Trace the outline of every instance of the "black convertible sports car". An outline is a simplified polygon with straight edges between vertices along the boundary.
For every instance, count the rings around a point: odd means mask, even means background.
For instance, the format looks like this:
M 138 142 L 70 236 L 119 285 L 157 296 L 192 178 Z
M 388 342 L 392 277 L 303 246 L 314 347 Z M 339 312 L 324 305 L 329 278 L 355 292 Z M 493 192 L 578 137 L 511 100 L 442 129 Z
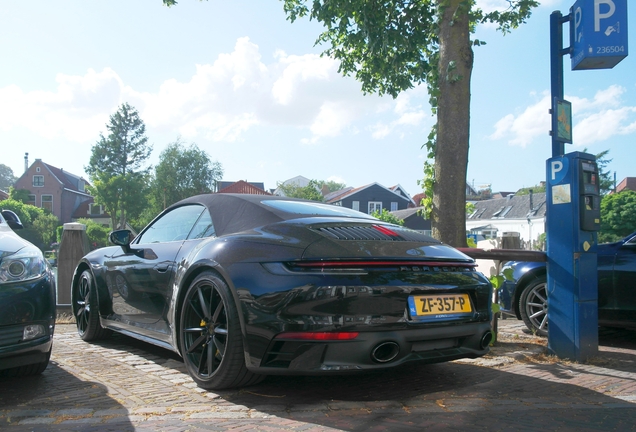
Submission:
M 415 361 L 430 363 L 485 355 L 491 340 L 491 284 L 475 267 L 474 260 L 454 249 L 416 231 L 390 224 L 350 209 L 289 198 L 257 195 L 210 194 L 188 198 L 166 209 L 133 239 L 129 230 L 114 231 L 109 238 L 116 246 L 99 249 L 84 256 L 74 272 L 71 300 L 80 336 L 86 341 L 99 339 L 112 330 L 173 350 L 182 356 L 191 376 L 201 388 L 218 389 L 252 384 L 271 374 L 328 374 L 388 368 Z

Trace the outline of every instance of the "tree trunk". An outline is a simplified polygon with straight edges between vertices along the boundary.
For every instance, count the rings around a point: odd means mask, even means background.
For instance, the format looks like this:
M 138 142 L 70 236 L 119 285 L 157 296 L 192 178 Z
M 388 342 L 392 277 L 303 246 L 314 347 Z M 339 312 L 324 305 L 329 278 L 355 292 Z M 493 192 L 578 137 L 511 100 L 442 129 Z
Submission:
M 446 0 L 441 13 L 439 40 L 440 46 L 439 73 L 439 92 L 437 118 L 437 140 L 435 154 L 435 181 L 433 190 L 432 228 L 434 237 L 455 247 L 466 247 L 466 183 L 469 143 L 470 101 L 470 84 L 473 65 L 473 53 L 470 40 L 468 12 L 465 0 Z

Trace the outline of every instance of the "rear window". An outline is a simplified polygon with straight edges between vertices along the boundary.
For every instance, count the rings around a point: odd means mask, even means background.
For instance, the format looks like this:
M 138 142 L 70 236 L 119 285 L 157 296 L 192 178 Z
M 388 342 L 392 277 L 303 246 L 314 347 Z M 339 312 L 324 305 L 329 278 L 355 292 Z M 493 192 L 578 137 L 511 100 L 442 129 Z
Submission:
M 356 218 L 375 219 L 370 215 L 344 207 L 318 203 L 296 201 L 274 200 L 261 201 L 263 205 L 292 214 L 308 216 L 345 217 Z

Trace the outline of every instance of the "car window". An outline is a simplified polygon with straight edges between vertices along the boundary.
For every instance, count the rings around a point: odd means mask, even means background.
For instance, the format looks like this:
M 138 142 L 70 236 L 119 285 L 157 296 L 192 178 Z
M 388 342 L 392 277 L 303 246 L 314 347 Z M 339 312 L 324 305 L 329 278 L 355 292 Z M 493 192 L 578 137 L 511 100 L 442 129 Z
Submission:
M 180 241 L 186 239 L 205 208 L 199 205 L 187 205 L 178 207 L 163 215 L 144 230 L 136 243 L 143 244 L 161 242 Z
M 375 219 L 370 215 L 344 207 L 313 202 L 276 200 L 266 201 L 262 201 L 262 204 L 288 213 L 306 216 L 346 217 Z
M 207 209 L 204 209 L 203 213 L 200 216 L 190 233 L 187 239 L 198 239 L 202 238 L 211 237 L 215 235 L 214 226 L 210 215 Z

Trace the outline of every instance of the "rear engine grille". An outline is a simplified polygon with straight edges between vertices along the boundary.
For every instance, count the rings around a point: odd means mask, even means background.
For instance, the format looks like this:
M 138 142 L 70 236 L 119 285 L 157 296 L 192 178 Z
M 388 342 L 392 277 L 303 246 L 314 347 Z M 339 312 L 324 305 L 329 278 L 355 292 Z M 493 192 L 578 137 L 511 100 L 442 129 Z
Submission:
M 328 227 L 316 228 L 314 230 L 328 237 L 340 240 L 354 240 L 391 241 L 406 241 L 429 242 L 435 242 L 431 237 L 419 232 L 411 230 L 393 227 L 389 228 L 375 225 L 373 226 L 350 226 Z

